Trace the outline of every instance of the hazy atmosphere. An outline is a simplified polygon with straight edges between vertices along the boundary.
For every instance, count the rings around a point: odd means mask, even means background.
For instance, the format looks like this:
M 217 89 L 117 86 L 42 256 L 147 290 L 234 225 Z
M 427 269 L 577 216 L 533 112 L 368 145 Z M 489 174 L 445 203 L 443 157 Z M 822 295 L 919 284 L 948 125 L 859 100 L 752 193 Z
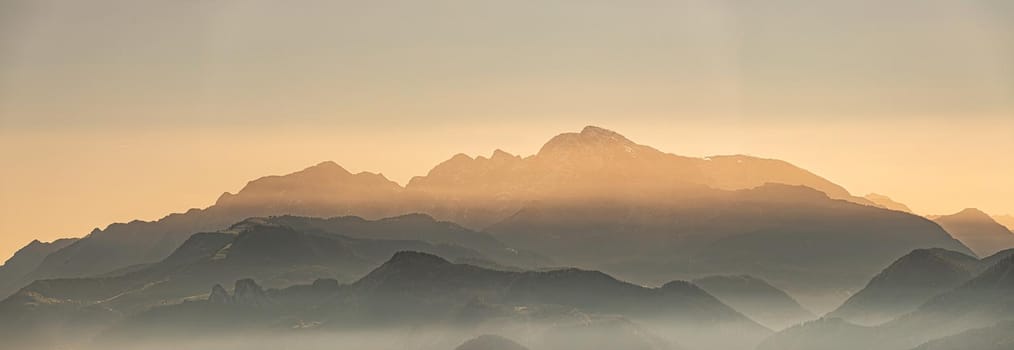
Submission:
M 5 166 L 0 175 L 0 256 L 6 256 L 31 239 L 79 236 L 112 222 L 158 218 L 167 213 L 209 205 L 223 191 L 234 191 L 257 176 L 288 173 L 319 161 L 333 160 L 353 170 L 379 172 L 402 184 L 457 152 L 486 156 L 498 147 L 515 154 L 530 155 L 551 135 L 588 124 L 606 126 L 666 152 L 687 155 L 745 154 L 787 160 L 836 181 L 859 194 L 876 191 L 904 201 L 921 214 L 944 214 L 974 206 L 997 214 L 1014 213 L 1014 176 L 1014 136 L 1014 7 L 1008 1 L 771 1 L 638 1 L 621 4 L 607 1 L 461 1 L 360 3 L 324 1 L 233 1 L 175 2 L 7 0 L 0 4 L 0 160 Z
M 108 320 L 103 329 L 73 329 L 97 344 L 200 317 L 189 302 L 222 305 L 218 320 L 240 319 L 241 292 L 253 290 L 263 324 L 300 320 L 297 328 L 313 329 L 312 342 L 327 343 L 335 329 L 366 339 L 413 323 L 379 318 L 367 327 L 351 320 L 394 303 L 436 320 L 433 311 L 381 292 L 391 280 L 415 286 L 431 283 L 386 276 L 419 260 L 456 284 L 440 286 L 465 301 L 474 296 L 452 287 L 480 289 L 484 312 L 439 299 L 483 320 L 481 328 L 535 350 L 573 347 L 546 334 L 585 341 L 597 328 L 521 332 L 520 324 L 571 324 L 586 319 L 623 334 L 657 334 L 645 349 L 704 349 L 724 334 L 696 334 L 686 326 L 705 318 L 742 333 L 728 349 L 790 350 L 808 340 L 876 334 L 881 350 L 948 349 L 944 339 L 906 335 L 1013 329 L 1014 315 L 985 314 L 991 306 L 947 304 L 931 296 L 990 296 L 967 282 L 1000 280 L 1014 234 L 1014 2 L 1001 0 L 776 1 L 111 1 L 0 0 L 0 261 L 0 315 L 0 327 L 30 324 L 24 300 L 75 310 L 73 316 Z M 416 334 L 432 349 L 450 349 L 479 334 L 450 322 Z M 581 290 L 540 284 L 548 279 L 606 288 L 571 306 L 556 297 Z M 659 302 L 693 305 L 701 314 L 679 319 L 647 311 Z M 926 321 L 955 309 L 980 311 L 947 325 Z M 571 266 L 632 283 L 614 286 L 591 275 L 558 272 Z M 270 250 L 273 236 L 293 238 L 291 250 Z M 303 311 L 336 305 L 357 309 L 320 315 Z M 81 282 L 101 276 L 117 281 L 99 286 Z M 310 242 L 336 250 L 324 252 L 308 248 Z M 728 293 L 743 288 L 763 296 Z

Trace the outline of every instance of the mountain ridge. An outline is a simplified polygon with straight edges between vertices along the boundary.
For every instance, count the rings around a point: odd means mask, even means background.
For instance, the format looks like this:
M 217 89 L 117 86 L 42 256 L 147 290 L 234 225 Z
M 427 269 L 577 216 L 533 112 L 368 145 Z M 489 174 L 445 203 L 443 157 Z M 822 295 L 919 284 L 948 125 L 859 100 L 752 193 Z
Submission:
M 664 197 L 691 199 L 731 196 L 721 191 L 738 191 L 774 183 L 811 187 L 835 200 L 842 199 L 869 205 L 843 188 L 815 174 L 783 161 L 743 156 L 719 156 L 707 158 L 681 157 L 636 143 L 612 131 L 590 126 L 577 133 L 565 133 L 551 139 L 535 155 L 520 157 L 497 150 L 489 158 L 458 155 L 436 166 L 425 176 L 415 178 L 403 187 L 380 174 L 365 172 L 353 174 L 334 162 L 324 162 L 287 175 L 264 177 L 251 181 L 235 194 L 223 194 L 213 206 L 169 215 L 157 221 L 138 221 L 111 225 L 48 255 L 35 270 L 11 280 L 12 290 L 38 279 L 95 276 L 155 262 L 167 256 L 193 233 L 221 230 L 245 218 L 284 215 L 330 217 L 350 215 L 373 219 L 423 212 L 441 221 L 451 221 L 471 229 L 492 227 L 540 203 L 552 206 L 572 201 L 591 201 L 605 205 L 619 201 L 640 201 L 637 206 L 672 206 L 675 202 Z M 938 238 L 929 238 L 926 243 L 961 250 L 949 243 L 935 243 Z M 897 217 L 890 220 L 914 223 L 917 218 Z M 624 224 L 621 217 L 615 216 L 609 228 Z M 927 227 L 927 237 L 937 237 L 935 228 Z M 567 265 L 575 265 L 574 261 L 560 261 Z M 675 276 L 661 276 L 659 282 Z M 13 291 L 0 289 L 0 293 L 7 294 Z M 702 213 L 711 209 L 698 208 Z M 770 203 L 759 206 L 782 205 Z M 675 217 L 662 220 L 676 221 Z
M 912 311 L 938 294 L 957 287 L 974 277 L 985 268 L 977 258 L 960 253 L 939 249 L 919 249 L 905 255 L 894 262 L 876 276 L 861 290 L 850 298 L 841 306 L 825 317 L 840 318 L 859 325 L 872 326 L 885 322 Z
M 964 243 L 980 257 L 985 257 L 1006 249 L 1014 248 L 1014 233 L 1004 226 L 998 223 L 988 214 L 978 209 L 968 208 L 954 214 L 935 217 L 933 220 L 939 224 L 956 238 Z

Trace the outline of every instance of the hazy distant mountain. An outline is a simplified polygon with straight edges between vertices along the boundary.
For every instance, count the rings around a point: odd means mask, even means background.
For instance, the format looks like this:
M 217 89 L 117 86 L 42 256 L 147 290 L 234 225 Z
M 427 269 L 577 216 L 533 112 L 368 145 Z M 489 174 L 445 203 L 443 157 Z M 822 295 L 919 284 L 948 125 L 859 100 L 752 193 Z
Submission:
M 1014 258 L 1006 258 L 960 286 L 954 289 L 935 296 L 912 312 L 876 327 L 865 327 L 854 325 L 840 319 L 827 319 L 817 323 L 809 323 L 780 332 L 768 338 L 759 346 L 759 350 L 815 350 L 840 349 L 899 350 L 911 349 L 923 343 L 974 329 L 989 327 L 1004 321 L 1014 320 Z
M 887 196 L 875 193 L 870 193 L 863 197 L 876 205 L 887 209 L 901 211 L 905 212 L 912 213 L 912 211 L 909 207 L 902 203 L 896 201 Z
M 21 279 L 39 266 L 46 256 L 75 242 L 78 239 L 61 239 L 47 243 L 34 240 L 24 247 L 19 250 L 0 267 L 0 294 L 4 290 L 9 290 L 19 287 L 11 284 Z
M 238 194 L 223 193 L 213 207 L 242 212 L 249 216 L 263 216 L 289 214 L 293 215 L 323 217 L 354 215 L 370 219 L 375 219 L 397 215 L 405 211 L 396 200 L 403 190 L 401 186 L 379 174 L 364 172 L 352 174 L 334 162 L 327 161 L 301 171 L 283 176 L 268 176 L 249 182 Z
M 940 249 L 918 249 L 897 260 L 869 282 L 866 287 L 851 297 L 840 307 L 826 316 L 841 318 L 852 323 L 863 325 L 875 325 L 885 322 L 912 311 L 936 295 L 954 288 L 971 279 L 982 270 L 978 259 L 961 253 Z
M 405 333 L 392 332 L 386 337 L 425 337 L 427 341 L 416 339 L 412 344 L 445 344 L 448 332 L 460 329 L 481 334 L 491 331 L 516 339 L 537 339 L 540 346 L 562 340 L 581 341 L 575 335 L 585 332 L 588 337 L 609 334 L 613 342 L 622 339 L 645 349 L 672 349 L 672 342 L 691 344 L 696 348 L 708 344 L 729 349 L 748 349 L 770 332 L 691 284 L 676 281 L 660 288 L 646 288 L 619 281 L 600 272 L 569 269 L 538 272 L 497 271 L 463 264 L 454 264 L 434 255 L 402 251 L 352 285 L 343 286 L 339 284 L 302 286 L 260 292 L 251 286 L 243 287 L 248 297 L 239 297 L 240 283 L 232 295 L 217 285 L 207 300 L 156 308 L 121 324 L 106 339 L 132 341 L 149 334 L 165 332 L 175 329 L 195 337 L 210 332 L 217 334 L 231 330 L 248 330 L 253 326 L 282 330 L 310 325 L 319 332 L 343 332 L 353 330 L 413 330 Z M 651 329 L 668 339 L 649 335 L 646 329 Z M 607 349 L 594 346 L 577 348 Z
M 993 219 L 1013 232 L 1014 232 L 1014 216 L 1010 215 L 995 215 L 997 216 L 993 216 Z
M 456 350 L 528 350 L 527 348 L 509 339 L 494 335 L 483 335 L 469 340 L 454 349 Z
M 1014 248 L 1014 234 L 1004 226 L 996 222 L 987 214 L 979 210 L 969 208 L 955 214 L 937 217 L 933 219 L 957 239 L 961 241 L 981 257 L 989 256 L 1001 250 Z
M 77 277 L 96 275 L 133 265 L 156 262 L 166 257 L 193 233 L 219 230 L 248 217 L 289 214 L 296 215 L 321 216 L 356 215 L 368 218 L 378 218 L 390 216 L 401 211 L 390 204 L 390 199 L 402 190 L 399 186 L 377 174 L 366 173 L 352 174 L 332 162 L 325 162 L 301 171 L 284 176 L 270 176 L 251 181 L 237 194 L 224 193 L 213 206 L 205 209 L 193 209 L 181 214 L 171 214 L 154 222 L 138 221 L 111 224 L 104 230 L 96 229 L 85 237 L 49 255 L 31 272 L 1 285 L 10 285 L 9 289 L 0 289 L 0 294 L 5 295 L 35 280 L 48 278 Z
M 783 291 L 774 287 L 762 280 L 749 276 L 743 275 L 739 276 L 712 276 L 693 280 L 692 283 L 700 287 L 723 302 L 763 325 L 776 330 L 817 318 L 814 314 L 804 308 L 790 296 Z

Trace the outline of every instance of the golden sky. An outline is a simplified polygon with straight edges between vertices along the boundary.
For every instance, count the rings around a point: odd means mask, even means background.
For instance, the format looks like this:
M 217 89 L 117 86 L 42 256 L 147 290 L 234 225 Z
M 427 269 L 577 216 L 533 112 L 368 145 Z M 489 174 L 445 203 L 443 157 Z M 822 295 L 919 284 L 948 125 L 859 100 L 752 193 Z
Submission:
M 297 3 L 265 1 L 175 2 L 13 0 L 0 3 L 0 212 L 0 258 L 31 240 L 81 235 L 115 221 L 158 218 L 170 212 L 210 205 L 222 191 L 235 192 L 254 177 L 291 172 L 327 159 L 351 169 L 381 172 L 400 183 L 458 152 L 489 155 L 496 148 L 528 156 L 553 135 L 592 124 L 616 130 L 635 141 L 678 154 L 696 156 L 740 153 L 787 160 L 831 179 L 859 195 L 878 191 L 905 203 L 922 214 L 949 213 L 973 206 L 997 214 L 1014 213 L 1014 68 L 1014 2 L 993 0 L 805 1 L 391 1 L 377 2 L 301 1 Z

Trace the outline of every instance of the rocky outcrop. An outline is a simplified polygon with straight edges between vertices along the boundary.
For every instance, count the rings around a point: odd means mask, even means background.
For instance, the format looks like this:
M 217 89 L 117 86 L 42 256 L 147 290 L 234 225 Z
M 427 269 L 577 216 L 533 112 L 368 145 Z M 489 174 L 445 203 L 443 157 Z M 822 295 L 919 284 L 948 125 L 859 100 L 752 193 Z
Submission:
M 251 306 L 256 307 L 267 306 L 273 304 L 261 286 L 251 279 L 242 279 L 235 282 L 234 292 L 231 296 L 221 285 L 217 284 L 213 287 L 207 301 L 213 304 Z

